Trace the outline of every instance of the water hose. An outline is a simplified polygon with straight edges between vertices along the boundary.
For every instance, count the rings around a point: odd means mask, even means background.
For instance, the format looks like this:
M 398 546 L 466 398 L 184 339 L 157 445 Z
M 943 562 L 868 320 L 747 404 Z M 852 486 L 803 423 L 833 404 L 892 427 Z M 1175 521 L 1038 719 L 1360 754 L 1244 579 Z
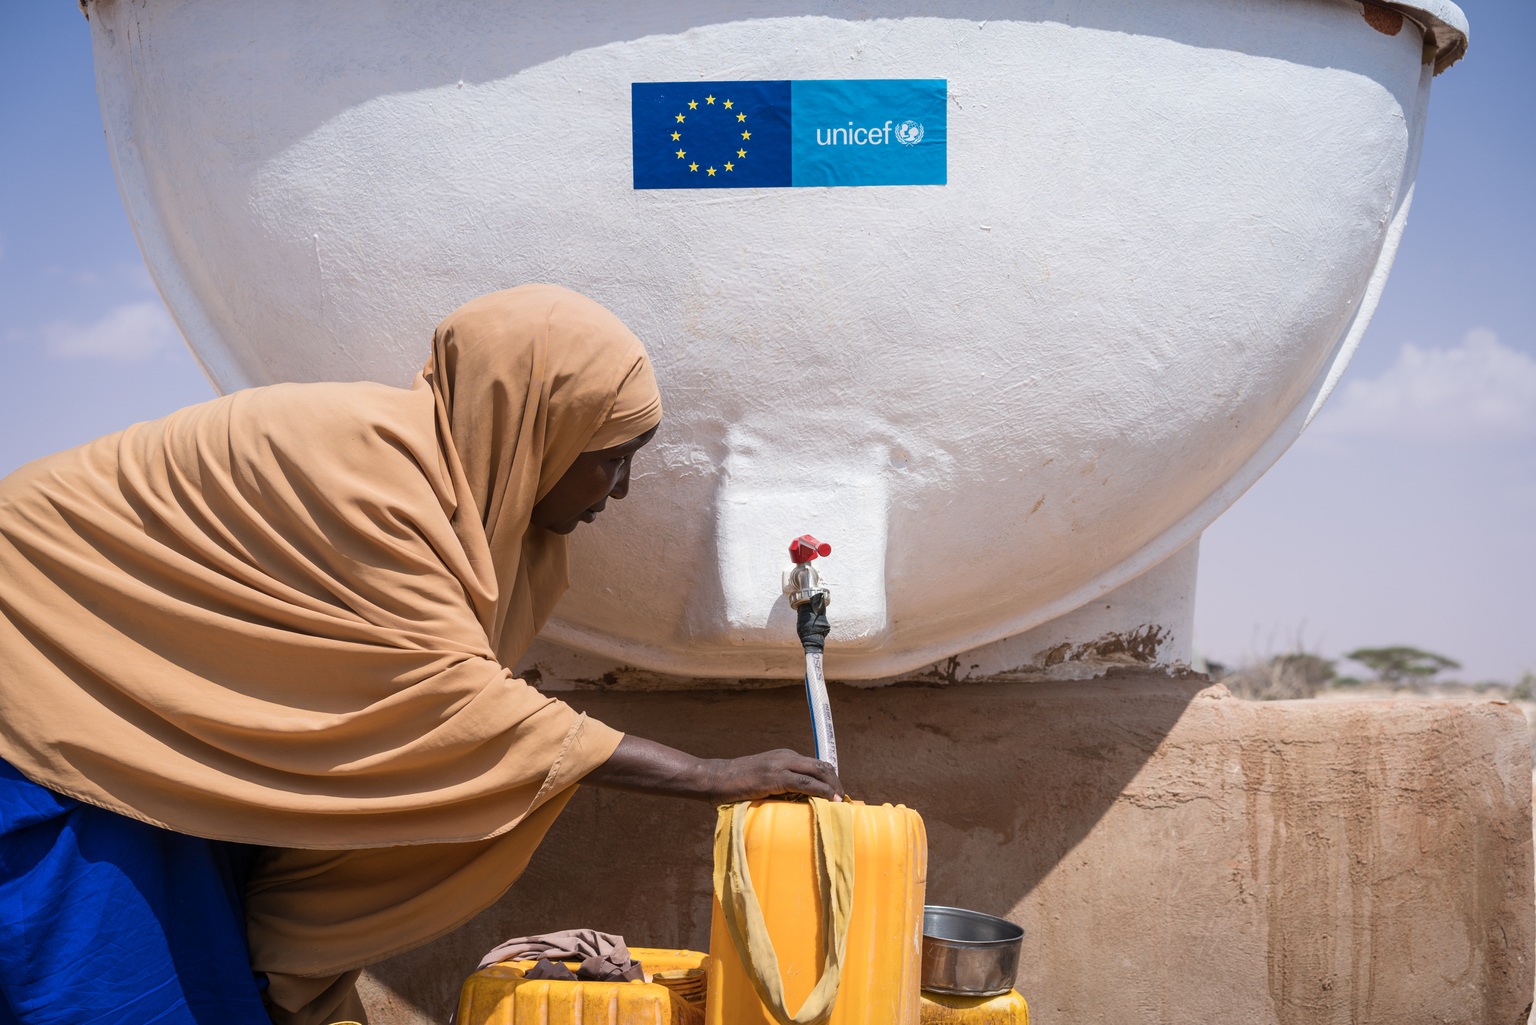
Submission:
M 823 672 L 823 657 L 825 640 L 830 630 L 830 623 L 826 615 L 827 595 L 819 592 L 797 608 L 797 629 L 806 657 L 805 687 L 813 724 L 816 758 L 828 762 L 836 771 L 838 766 L 837 748 L 828 692 Z

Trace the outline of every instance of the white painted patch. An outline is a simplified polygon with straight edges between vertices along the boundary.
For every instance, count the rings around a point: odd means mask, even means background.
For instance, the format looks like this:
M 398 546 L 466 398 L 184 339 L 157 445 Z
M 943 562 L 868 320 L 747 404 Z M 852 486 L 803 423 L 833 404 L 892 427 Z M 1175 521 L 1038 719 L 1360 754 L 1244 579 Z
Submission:
M 694 614 L 700 620 L 716 619 L 721 628 L 713 635 L 699 635 L 701 643 L 780 647 L 797 644 L 796 615 L 782 591 L 783 576 L 791 565 L 786 542 L 807 532 L 822 540 L 837 539 L 830 557 L 814 560 L 822 582 L 832 593 L 830 641 L 841 653 L 876 648 L 887 639 L 886 593 L 887 493 L 883 476 L 858 474 L 858 468 L 830 463 L 820 467 L 795 466 L 796 475 L 787 479 L 769 467 L 743 460 L 729 468 L 716 505 L 722 601 L 716 609 L 708 599 Z M 773 549 L 763 544 L 764 539 L 783 537 L 786 543 Z

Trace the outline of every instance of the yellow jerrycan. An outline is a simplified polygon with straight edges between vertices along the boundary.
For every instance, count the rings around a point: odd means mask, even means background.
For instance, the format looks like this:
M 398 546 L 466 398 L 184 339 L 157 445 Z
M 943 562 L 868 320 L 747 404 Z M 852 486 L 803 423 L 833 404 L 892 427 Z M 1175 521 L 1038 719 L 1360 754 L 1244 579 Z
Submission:
M 813 800 L 805 801 L 762 800 L 722 807 L 716 833 L 715 890 L 709 954 L 720 964 L 719 984 L 709 991 L 707 1021 L 734 1025 L 919 1025 L 921 940 L 927 864 L 926 837 L 921 817 L 908 807 Z

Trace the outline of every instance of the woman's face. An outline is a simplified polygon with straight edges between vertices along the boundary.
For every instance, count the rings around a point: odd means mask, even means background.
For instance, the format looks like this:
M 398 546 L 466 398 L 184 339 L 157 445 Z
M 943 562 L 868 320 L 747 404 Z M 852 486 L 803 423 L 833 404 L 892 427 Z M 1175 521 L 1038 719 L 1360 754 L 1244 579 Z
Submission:
M 533 508 L 531 522 L 555 533 L 568 535 L 581 522 L 591 523 L 606 506 L 608 499 L 622 500 L 628 493 L 632 457 L 654 437 L 657 427 L 622 445 L 603 450 L 582 453 L 549 492 Z

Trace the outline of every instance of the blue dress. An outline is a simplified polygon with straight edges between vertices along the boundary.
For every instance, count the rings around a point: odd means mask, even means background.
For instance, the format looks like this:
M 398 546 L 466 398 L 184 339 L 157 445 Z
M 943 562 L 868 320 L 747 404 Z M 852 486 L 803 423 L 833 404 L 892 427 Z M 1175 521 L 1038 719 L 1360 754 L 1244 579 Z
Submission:
M 175 833 L 64 797 L 34 783 L 0 759 L 0 1017 L 0 1025 L 272 1025 L 248 960 L 243 899 L 245 877 L 258 848 Z

